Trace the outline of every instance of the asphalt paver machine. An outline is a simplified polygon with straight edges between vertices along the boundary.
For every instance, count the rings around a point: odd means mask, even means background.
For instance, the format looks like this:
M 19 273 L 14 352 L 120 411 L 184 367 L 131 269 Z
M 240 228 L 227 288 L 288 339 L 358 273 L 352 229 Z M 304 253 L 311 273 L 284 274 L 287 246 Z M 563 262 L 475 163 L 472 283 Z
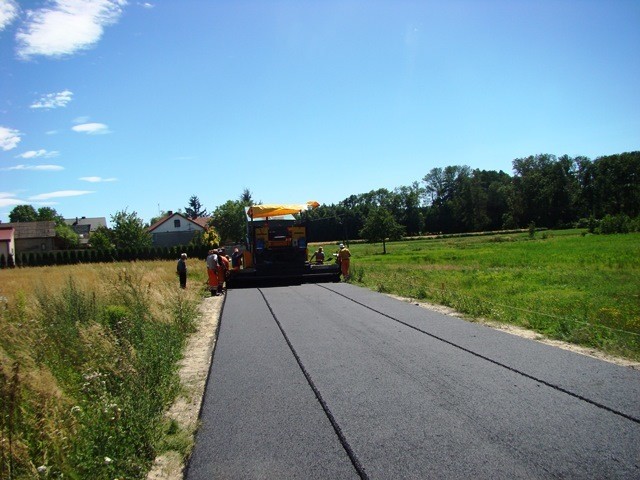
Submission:
M 340 268 L 332 256 L 327 263 L 309 263 L 308 258 L 307 218 L 306 211 L 318 206 L 318 202 L 308 202 L 304 204 L 267 204 L 255 205 L 245 208 L 246 222 L 246 247 L 243 253 L 243 265 L 240 270 L 232 271 L 227 283 L 229 289 L 258 284 L 267 284 L 315 282 L 336 282 L 340 280 Z

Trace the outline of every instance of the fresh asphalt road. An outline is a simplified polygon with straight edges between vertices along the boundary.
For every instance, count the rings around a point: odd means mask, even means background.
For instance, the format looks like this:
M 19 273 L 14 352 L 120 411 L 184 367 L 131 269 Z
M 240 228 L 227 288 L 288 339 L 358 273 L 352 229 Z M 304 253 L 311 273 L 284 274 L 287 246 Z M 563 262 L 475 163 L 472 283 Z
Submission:
M 341 283 L 232 290 L 227 294 L 201 416 L 201 424 L 185 478 L 192 480 L 220 478 L 301 479 L 369 478 L 373 479 L 428 478 L 640 478 L 640 372 L 611 364 L 424 309 L 353 285 Z

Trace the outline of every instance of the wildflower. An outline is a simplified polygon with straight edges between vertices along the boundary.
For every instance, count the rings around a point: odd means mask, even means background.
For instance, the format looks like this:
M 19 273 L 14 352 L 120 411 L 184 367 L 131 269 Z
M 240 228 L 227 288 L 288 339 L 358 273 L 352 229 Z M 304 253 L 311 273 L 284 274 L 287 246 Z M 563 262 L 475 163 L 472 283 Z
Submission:
M 37 472 L 41 475 L 45 475 L 47 472 L 47 467 L 43 465 L 37 467 Z
M 72 414 L 81 413 L 82 411 L 81 407 L 77 405 L 71 408 L 71 412 Z
M 104 460 L 105 465 L 108 465 L 112 463 L 113 461 L 110 457 L 106 457 L 105 455 Z

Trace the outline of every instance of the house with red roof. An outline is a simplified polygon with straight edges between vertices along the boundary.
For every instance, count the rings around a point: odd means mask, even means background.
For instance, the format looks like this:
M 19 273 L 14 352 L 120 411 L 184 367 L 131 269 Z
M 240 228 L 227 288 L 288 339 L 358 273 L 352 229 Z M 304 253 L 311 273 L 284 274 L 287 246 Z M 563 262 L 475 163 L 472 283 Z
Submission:
M 182 245 L 188 245 L 197 233 L 205 231 L 207 222 L 210 217 L 200 217 L 195 219 L 191 219 L 180 213 L 176 213 L 169 211 L 166 215 L 152 225 L 147 230 L 152 236 L 152 240 L 153 246 L 168 247 Z

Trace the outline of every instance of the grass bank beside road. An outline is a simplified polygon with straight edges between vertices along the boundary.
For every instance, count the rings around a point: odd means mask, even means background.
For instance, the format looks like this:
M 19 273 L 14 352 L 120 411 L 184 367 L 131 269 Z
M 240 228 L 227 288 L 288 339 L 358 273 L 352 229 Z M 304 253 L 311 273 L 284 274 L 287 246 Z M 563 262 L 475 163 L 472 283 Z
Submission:
M 118 478 L 144 478 L 155 456 L 165 450 L 190 451 L 190 437 L 162 415 L 181 390 L 176 368 L 187 338 L 194 330 L 197 307 L 202 298 L 200 271 L 194 263 L 187 290 L 180 290 L 175 272 L 175 262 L 146 262 L 26 268 L 0 271 L 0 479 L 45 478 L 111 479 Z
M 387 255 L 382 255 L 382 244 L 355 244 L 351 246 L 353 281 L 375 290 L 449 306 L 473 318 L 481 317 L 532 329 L 548 337 L 594 348 L 635 360 L 640 359 L 640 234 L 608 235 L 584 235 L 581 230 L 537 232 L 533 238 L 527 233 L 517 234 L 430 239 L 387 243 Z

